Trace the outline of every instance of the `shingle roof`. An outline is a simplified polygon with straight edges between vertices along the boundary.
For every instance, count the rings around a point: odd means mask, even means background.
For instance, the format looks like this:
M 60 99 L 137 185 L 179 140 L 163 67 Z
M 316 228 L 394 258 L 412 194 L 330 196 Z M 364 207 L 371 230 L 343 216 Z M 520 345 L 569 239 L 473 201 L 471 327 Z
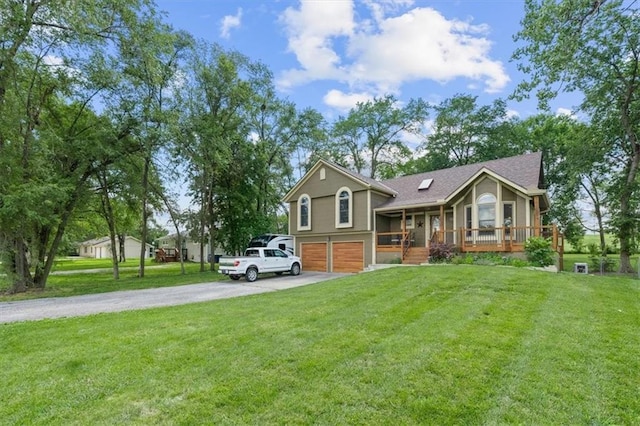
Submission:
M 471 178 L 483 169 L 490 171 L 527 191 L 540 190 L 541 180 L 542 154 L 539 152 L 522 155 L 434 171 L 383 181 L 379 183 L 396 191 L 396 196 L 379 208 L 384 209 L 405 207 L 413 205 L 440 204 L 463 186 L 468 183 Z M 433 179 L 432 183 L 428 189 L 424 190 L 417 189 L 424 179 Z
M 397 191 L 381 182 L 353 171 L 347 169 L 339 165 L 323 160 L 324 161 L 337 169 L 350 176 L 356 179 L 360 180 L 364 182 L 372 188 L 382 192 L 387 193 L 391 195 L 396 195 Z

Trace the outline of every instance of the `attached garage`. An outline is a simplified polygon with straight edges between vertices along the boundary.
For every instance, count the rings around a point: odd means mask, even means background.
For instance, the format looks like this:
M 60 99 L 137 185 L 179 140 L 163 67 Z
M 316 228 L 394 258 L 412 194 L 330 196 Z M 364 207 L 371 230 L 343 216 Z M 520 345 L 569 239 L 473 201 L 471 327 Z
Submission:
M 310 271 L 327 272 L 327 243 L 301 243 L 301 254 L 302 266 L 304 271 Z
M 359 272 L 364 269 L 364 244 L 361 240 L 360 242 L 336 242 L 332 243 L 332 271 L 344 273 Z

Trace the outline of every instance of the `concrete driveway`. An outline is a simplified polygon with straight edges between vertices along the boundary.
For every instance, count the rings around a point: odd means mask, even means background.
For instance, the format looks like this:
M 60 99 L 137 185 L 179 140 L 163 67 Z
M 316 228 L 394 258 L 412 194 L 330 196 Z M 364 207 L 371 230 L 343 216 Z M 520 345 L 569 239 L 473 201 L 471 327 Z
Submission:
M 335 273 L 305 272 L 297 276 L 286 275 L 260 278 L 251 284 L 243 280 L 204 283 L 171 287 L 112 292 L 106 293 L 58 298 L 48 298 L 9 302 L 0 302 L 0 323 L 4 323 L 90 315 L 98 313 L 123 311 L 176 305 L 257 294 L 281 290 L 317 283 L 346 275 Z

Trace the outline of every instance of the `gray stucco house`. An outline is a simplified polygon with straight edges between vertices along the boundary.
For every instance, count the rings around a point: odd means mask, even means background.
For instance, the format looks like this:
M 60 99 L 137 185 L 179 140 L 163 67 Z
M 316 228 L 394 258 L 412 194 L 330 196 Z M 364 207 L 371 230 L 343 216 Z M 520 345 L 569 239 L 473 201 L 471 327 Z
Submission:
M 542 235 L 552 237 L 554 248 L 558 247 L 559 234 L 555 226 L 542 226 L 542 215 L 549 209 L 549 199 L 543 183 L 542 153 L 532 153 L 517 156 L 381 181 L 374 180 L 324 160 L 318 161 L 284 197 L 290 208 L 289 231 L 295 238 L 295 253 L 301 256 L 305 270 L 340 272 L 358 272 L 370 264 L 387 263 L 399 258 L 404 263 L 422 263 L 427 261 L 430 245 L 444 242 L 454 245 L 462 252 L 518 252 L 524 250 L 524 242 L 529 236 Z

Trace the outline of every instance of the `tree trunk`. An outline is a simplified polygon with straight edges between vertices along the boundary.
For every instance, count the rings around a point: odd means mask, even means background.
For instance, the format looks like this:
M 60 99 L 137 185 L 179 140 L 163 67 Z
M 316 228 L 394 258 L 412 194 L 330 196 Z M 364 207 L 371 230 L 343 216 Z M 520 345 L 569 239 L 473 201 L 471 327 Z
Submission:
M 106 172 L 102 171 L 97 174 L 102 188 L 102 199 L 101 205 L 103 214 L 108 226 L 111 245 L 112 248 L 111 253 L 113 273 L 114 280 L 118 280 L 119 276 L 118 253 L 116 249 L 116 237 L 117 233 L 115 224 L 115 220 L 108 192 Z
M 138 276 L 143 279 L 144 275 L 146 253 L 147 225 L 148 219 L 148 198 L 147 193 L 149 185 L 149 179 L 148 179 L 150 164 L 150 158 L 147 156 L 144 163 L 142 185 L 143 194 L 142 195 L 142 218 L 141 241 L 140 260 Z
M 629 165 L 626 169 L 627 171 L 626 181 L 620 196 L 620 223 L 618 235 L 620 243 L 620 262 L 619 273 L 631 273 L 635 272 L 631 264 L 632 246 L 631 242 L 636 228 L 635 217 L 635 212 L 632 206 L 631 199 L 637 172 L 638 162 L 640 159 L 640 152 L 636 149 Z
M 634 269 L 632 268 L 630 259 L 631 255 L 631 239 L 635 225 L 629 217 L 630 213 L 629 211 L 630 191 L 626 188 L 625 188 L 621 197 L 620 204 L 620 211 L 621 223 L 619 228 L 620 254 L 620 262 L 619 273 L 633 273 Z
M 66 227 L 80 196 L 80 192 L 84 189 L 84 185 L 92 172 L 88 170 L 84 172 L 81 178 L 79 179 L 74 192 L 62 211 L 62 216 L 57 228 L 55 236 L 52 241 L 50 247 L 42 249 L 46 251 L 46 258 L 43 269 L 37 264 L 35 276 L 33 281 L 36 287 L 44 289 L 46 285 L 47 280 L 52 268 L 54 260 L 63 237 Z
M 120 233 L 118 233 L 118 237 L 119 249 L 118 251 L 119 257 L 118 259 L 120 263 L 126 262 L 126 234 Z
M 13 284 L 10 293 L 21 293 L 26 292 L 31 283 L 31 279 L 26 256 L 26 246 L 22 237 L 19 237 L 14 240 L 12 262 L 10 269 L 14 274 Z

